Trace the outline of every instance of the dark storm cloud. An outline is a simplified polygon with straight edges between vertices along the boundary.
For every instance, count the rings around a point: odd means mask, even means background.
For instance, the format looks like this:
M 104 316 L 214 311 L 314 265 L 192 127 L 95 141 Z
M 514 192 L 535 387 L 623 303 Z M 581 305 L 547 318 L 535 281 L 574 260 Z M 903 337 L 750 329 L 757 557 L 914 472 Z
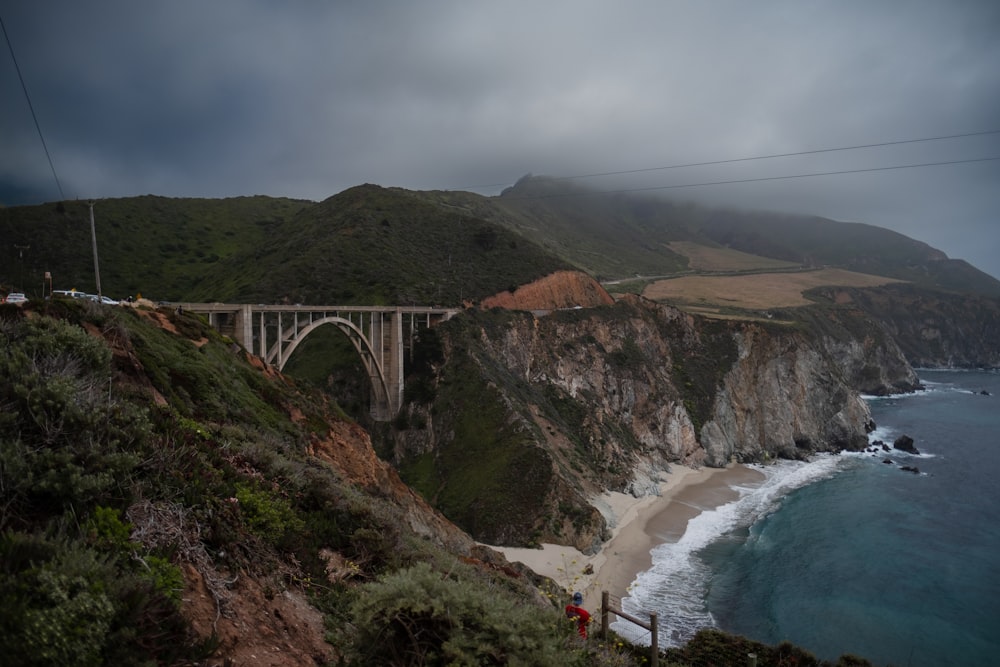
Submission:
M 66 197 L 108 197 L 141 194 L 218 197 L 257 193 L 319 200 L 363 181 L 425 190 L 511 183 L 527 172 L 560 176 L 619 171 L 1000 129 L 1000 4 L 947 0 L 928 2 L 553 2 L 289 3 L 181 0 L 173 2 L 22 3 L 2 15 Z M 665 187 L 664 196 L 764 209 L 792 210 L 893 228 L 1000 276 L 1000 234 L 996 230 L 1000 161 L 688 188 L 672 186 L 1000 156 L 1000 134 L 582 180 L 604 189 Z M 0 138 L 0 185 L 59 197 L 9 57 L 0 60 Z

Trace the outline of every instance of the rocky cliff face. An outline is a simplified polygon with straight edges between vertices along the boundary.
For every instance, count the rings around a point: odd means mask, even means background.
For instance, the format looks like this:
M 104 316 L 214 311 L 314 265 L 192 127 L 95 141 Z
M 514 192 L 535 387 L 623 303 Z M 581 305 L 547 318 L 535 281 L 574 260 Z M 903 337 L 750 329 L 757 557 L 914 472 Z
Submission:
M 772 457 L 797 458 L 816 451 L 858 450 L 866 445 L 870 416 L 867 406 L 847 382 L 834 358 L 826 352 L 822 342 L 812 344 L 804 337 L 796 335 L 778 335 L 755 326 L 748 326 L 736 333 L 739 349 L 739 359 L 726 375 L 717 397 L 712 418 L 701 431 L 701 443 L 707 464 L 718 466 L 732 459 L 743 461 L 761 461 Z M 864 353 L 863 349 L 841 349 L 840 353 Z
M 905 284 L 868 289 L 829 288 L 819 291 L 823 296 L 839 304 L 851 304 L 883 323 L 889 333 L 899 345 L 909 363 L 916 367 L 959 368 L 1000 368 L 1000 298 L 971 294 L 957 294 L 927 289 Z
M 867 390 L 895 391 L 915 384 L 916 378 L 888 336 L 870 336 L 859 341 L 840 330 L 702 319 L 631 295 L 608 307 L 554 311 L 539 318 L 523 312 L 468 313 L 440 328 L 437 362 L 418 378 L 424 399 L 407 405 L 408 429 L 396 431 L 391 454 L 406 479 L 449 517 L 479 539 L 500 544 L 523 544 L 542 541 L 572 544 L 587 551 L 606 536 L 603 518 L 587 499 L 607 489 L 642 495 L 655 492 L 659 475 L 673 464 L 722 466 L 732 460 L 747 462 L 864 447 L 871 416 L 856 390 L 864 377 Z

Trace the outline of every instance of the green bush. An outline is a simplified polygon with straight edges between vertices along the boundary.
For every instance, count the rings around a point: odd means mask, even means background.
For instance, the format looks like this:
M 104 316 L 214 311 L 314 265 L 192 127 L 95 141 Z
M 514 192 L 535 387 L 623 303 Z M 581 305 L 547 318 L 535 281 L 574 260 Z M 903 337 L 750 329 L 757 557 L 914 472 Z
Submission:
M 93 513 L 84 523 L 84 533 L 92 546 L 103 550 L 131 566 L 137 579 L 147 584 L 157 593 L 179 605 L 184 584 L 181 570 L 166 558 L 155 554 L 146 553 L 143 545 L 130 539 L 132 526 L 122 521 L 118 509 L 97 506 Z
M 348 665 L 402 665 L 425 664 L 474 665 L 488 664 L 537 665 L 574 664 L 566 658 L 570 635 L 557 630 L 558 615 L 552 610 L 516 605 L 507 597 L 495 595 L 467 580 L 459 580 L 434 571 L 425 562 L 399 570 L 363 587 L 351 609 L 355 638 L 351 645 Z
M 9 664 L 26 665 L 102 665 L 102 653 L 117 610 L 106 592 L 105 582 L 115 578 L 113 567 L 93 551 L 39 540 L 8 535 L 0 539 L 0 560 L 5 564 L 0 576 L 0 653 Z
M 10 526 L 8 516 L 35 512 L 58 514 L 72 506 L 84 514 L 89 506 L 124 501 L 138 458 L 136 451 L 148 437 L 151 427 L 143 409 L 121 400 L 111 392 L 111 352 L 106 345 L 77 326 L 45 317 L 0 323 L 0 401 L 5 416 L 0 420 L 0 499 L 5 512 L 0 517 L 0 528 Z
M 130 530 L 128 524 L 122 522 L 118 511 L 112 508 L 97 506 L 90 518 L 85 522 L 84 530 L 93 542 L 105 545 L 116 551 L 126 551 L 133 545 L 129 542 Z
M 288 531 L 298 531 L 303 529 L 304 525 L 302 520 L 293 510 L 287 500 L 253 487 L 247 484 L 237 483 L 235 497 L 251 531 L 263 539 L 274 541 L 278 540 Z

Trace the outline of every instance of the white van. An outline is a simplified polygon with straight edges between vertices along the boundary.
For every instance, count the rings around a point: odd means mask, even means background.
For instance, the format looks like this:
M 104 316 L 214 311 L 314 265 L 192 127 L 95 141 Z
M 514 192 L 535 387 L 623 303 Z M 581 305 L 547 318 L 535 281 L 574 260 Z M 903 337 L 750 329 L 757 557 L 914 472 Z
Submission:
M 97 300 L 97 297 L 85 292 L 79 292 L 75 290 L 52 290 L 52 295 L 64 299 L 89 299 L 93 301 Z
M 89 300 L 106 305 L 119 305 L 119 301 L 106 296 L 100 296 L 75 290 L 52 290 L 52 296 L 62 298 L 84 299 Z

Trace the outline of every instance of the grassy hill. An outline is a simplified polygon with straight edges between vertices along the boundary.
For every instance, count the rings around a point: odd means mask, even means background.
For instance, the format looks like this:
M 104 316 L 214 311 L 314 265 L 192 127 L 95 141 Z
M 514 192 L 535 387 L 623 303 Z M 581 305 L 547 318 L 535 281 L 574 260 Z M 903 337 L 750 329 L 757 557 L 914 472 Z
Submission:
M 407 191 L 367 185 L 353 188 L 319 203 L 259 197 L 214 200 L 143 197 L 99 201 L 94 207 L 103 294 L 118 298 L 140 293 L 155 300 L 369 304 L 427 304 L 460 305 L 520 285 L 570 265 L 501 225 L 429 202 Z M 88 206 L 84 201 L 0 209 L 0 234 L 12 242 L 0 244 L 0 283 L 40 296 L 44 271 L 52 272 L 54 288 L 96 292 Z M 29 248 L 19 258 L 17 245 Z
M 534 280 L 569 265 L 503 226 L 443 206 L 435 205 L 408 191 L 366 185 L 352 188 L 298 212 L 268 242 L 233 254 L 218 266 L 216 284 L 194 291 L 194 296 L 205 299 L 210 291 L 218 300 L 257 301 L 283 301 L 295 303 L 460 305 Z
M 814 217 L 726 211 L 632 195 L 596 193 L 557 179 L 526 177 L 497 197 L 485 197 L 465 192 L 413 191 L 368 185 L 351 188 L 320 203 L 260 196 L 225 199 L 178 199 L 149 196 L 98 201 L 94 208 L 103 293 L 118 298 L 141 293 L 154 299 L 253 302 L 415 304 L 458 305 L 522 285 L 558 269 L 577 268 L 603 281 L 717 271 L 756 272 L 827 266 L 907 281 L 927 288 L 1000 296 L 1000 281 L 911 238 L 870 225 L 837 222 Z M 96 292 L 88 203 L 75 201 L 0 210 L 0 285 L 40 295 L 45 271 L 52 272 L 54 288 Z
M 139 293 L 158 299 L 177 299 L 195 292 L 211 281 L 216 264 L 222 259 L 249 248 L 265 246 L 282 224 L 310 202 L 260 196 L 223 199 L 184 199 L 145 196 L 97 201 L 93 209 L 98 246 L 102 293 L 118 299 Z M 0 283 L 20 286 L 29 294 L 40 294 L 45 271 L 52 273 L 53 288 L 96 292 L 89 208 L 86 201 L 66 202 L 0 209 L 0 264 Z M 14 244 L 27 247 L 21 258 Z
M 833 286 L 872 287 L 898 282 L 893 279 L 836 269 L 818 269 L 814 270 L 782 273 L 755 273 L 747 275 L 708 276 L 704 275 L 686 276 L 668 280 L 655 281 L 643 290 L 643 295 L 657 301 L 666 301 L 681 306 L 725 306 L 753 310 L 807 306 L 814 302 L 805 295 L 815 287 Z
M 257 664 L 266 653 L 269 666 L 407 664 L 392 658 L 413 650 L 435 665 L 482 653 L 502 653 L 519 665 L 538 654 L 547 665 L 569 657 L 574 664 L 634 665 L 618 652 L 573 645 L 558 599 L 547 602 L 545 582 L 474 542 L 417 498 L 374 453 L 364 432 L 342 417 L 330 398 L 302 388 L 262 366 L 195 317 L 169 309 L 113 308 L 79 300 L 23 306 L 0 305 L 0 403 L 5 407 L 0 422 L 0 651 L 8 665 L 148 665 Z
M 750 271 L 793 270 L 801 267 L 800 263 L 769 258 L 725 247 L 714 247 L 692 242 L 677 241 L 670 243 L 671 250 L 688 258 L 689 265 L 692 270 L 702 272 L 737 272 Z
M 684 205 L 652 197 L 618 194 L 597 194 L 556 179 L 526 177 L 491 201 L 499 211 L 495 218 L 519 229 L 529 230 L 535 241 L 546 247 L 560 248 L 560 257 L 604 280 L 672 274 L 694 269 L 679 242 L 693 243 L 707 248 L 728 249 L 767 259 L 810 267 L 832 267 L 908 281 L 927 288 L 1000 296 L 1000 281 L 921 242 L 889 230 L 866 224 L 839 222 L 813 216 L 711 209 L 691 204 Z
M 553 253 L 563 260 L 601 280 L 632 276 L 636 274 L 657 275 L 687 271 L 687 259 L 669 248 L 669 241 L 700 239 L 688 229 L 702 212 L 694 207 L 663 202 L 652 202 L 632 197 L 598 195 L 588 190 L 564 182 L 526 177 L 497 197 L 487 198 L 460 192 L 428 192 L 421 195 L 429 199 L 504 225 Z

